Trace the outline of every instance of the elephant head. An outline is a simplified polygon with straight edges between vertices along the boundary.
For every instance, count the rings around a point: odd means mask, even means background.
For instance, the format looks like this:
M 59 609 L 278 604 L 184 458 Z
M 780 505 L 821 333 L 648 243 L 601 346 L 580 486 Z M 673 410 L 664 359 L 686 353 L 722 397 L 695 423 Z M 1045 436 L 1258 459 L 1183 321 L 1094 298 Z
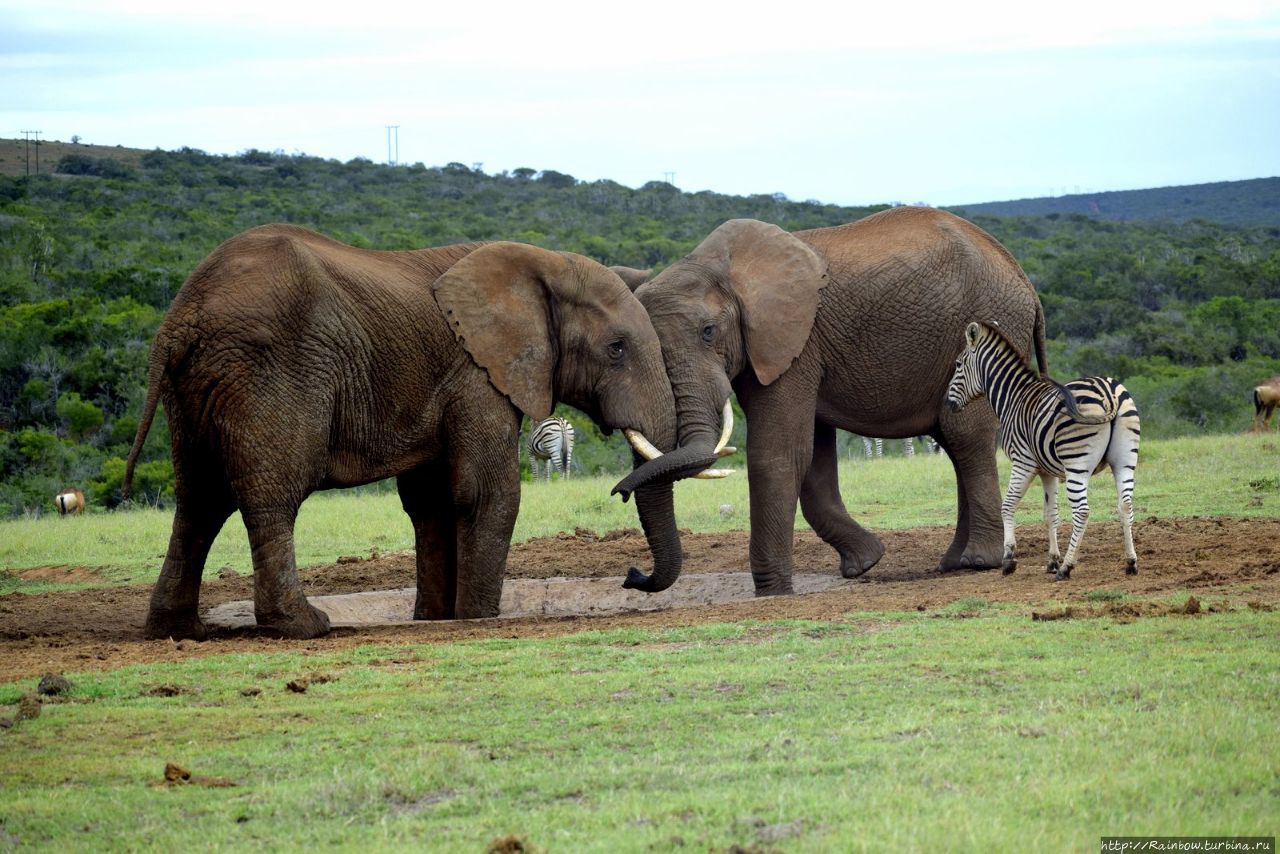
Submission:
M 549 417 L 557 400 L 587 413 L 607 433 L 621 428 L 634 443 L 670 451 L 675 445 L 674 403 L 658 337 L 643 306 L 619 277 L 590 258 L 516 243 L 501 242 L 485 245 L 455 263 L 434 285 L 435 298 L 461 344 L 488 376 L 491 383 L 535 423 Z M 681 554 L 670 480 L 637 488 L 637 511 L 655 561 L 655 573 L 679 575 Z
M 730 424 L 720 423 L 727 414 L 731 383 L 746 369 L 764 386 L 782 376 L 806 345 L 817 311 L 820 292 L 826 282 L 826 263 L 810 247 L 776 226 L 753 220 L 732 220 L 717 228 L 691 254 L 637 289 L 636 296 L 648 312 L 658 337 L 675 398 L 679 447 L 638 467 L 613 489 L 625 499 L 630 493 L 654 484 L 692 476 L 707 469 L 723 452 Z M 667 587 L 676 579 L 656 574 L 651 578 L 630 578 L 631 585 L 653 592 Z

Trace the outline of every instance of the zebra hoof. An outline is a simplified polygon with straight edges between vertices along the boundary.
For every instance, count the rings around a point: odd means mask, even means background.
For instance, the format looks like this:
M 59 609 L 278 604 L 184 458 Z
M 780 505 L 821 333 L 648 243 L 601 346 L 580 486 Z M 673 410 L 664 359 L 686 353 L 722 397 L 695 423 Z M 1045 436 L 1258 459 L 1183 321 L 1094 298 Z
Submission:
M 1060 566 L 1059 560 L 1051 559 L 1045 568 L 1045 573 L 1058 573 Z
M 1007 557 L 1003 559 L 1001 566 L 1002 574 L 1007 575 L 1012 574 L 1016 569 L 1018 564 L 1016 559 L 1012 557 Z
M 1130 576 L 1138 574 L 1136 559 L 1129 559 L 1126 561 L 1125 574 Z
M 1055 581 L 1060 581 L 1069 580 L 1072 569 L 1073 567 L 1065 566 L 1058 569 L 1055 575 Z

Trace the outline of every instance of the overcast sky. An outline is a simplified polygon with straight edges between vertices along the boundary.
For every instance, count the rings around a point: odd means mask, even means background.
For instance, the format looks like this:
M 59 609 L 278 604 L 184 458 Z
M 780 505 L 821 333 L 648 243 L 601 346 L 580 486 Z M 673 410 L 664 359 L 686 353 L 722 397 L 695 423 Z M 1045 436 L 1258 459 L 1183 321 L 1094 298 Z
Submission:
M 387 125 L 398 124 L 399 162 L 482 164 L 489 174 L 521 167 L 559 170 L 583 180 L 611 179 L 632 187 L 673 174 L 679 188 L 739 194 L 774 193 L 847 205 L 896 201 L 948 204 L 1280 175 L 1280 0 L 1076 0 L 1067 4 L 1016 0 L 796 3 L 736 1 L 449 3 L 446 10 L 427 2 L 302 3 L 291 0 L 0 0 L 0 137 L 39 129 L 43 138 L 166 150 L 187 146 L 221 154 L 256 148 L 340 159 L 388 160 Z

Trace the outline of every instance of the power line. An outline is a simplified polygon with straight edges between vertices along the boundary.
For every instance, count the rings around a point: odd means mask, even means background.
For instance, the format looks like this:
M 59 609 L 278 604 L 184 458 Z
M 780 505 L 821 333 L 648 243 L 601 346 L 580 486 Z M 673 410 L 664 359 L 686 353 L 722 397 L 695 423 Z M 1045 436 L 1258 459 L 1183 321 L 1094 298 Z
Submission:
M 398 165 L 398 135 L 399 125 L 386 125 L 388 145 L 388 164 L 393 166 Z M 392 144 L 393 130 L 394 132 L 394 157 L 392 151 Z
M 36 173 L 39 174 L 39 143 L 40 145 L 39 134 L 43 131 L 37 130 L 24 130 L 20 132 L 24 135 L 26 143 L 25 147 L 26 159 L 26 175 L 30 176 L 31 172 L 30 165 L 30 152 L 31 136 L 35 134 L 36 150 Z

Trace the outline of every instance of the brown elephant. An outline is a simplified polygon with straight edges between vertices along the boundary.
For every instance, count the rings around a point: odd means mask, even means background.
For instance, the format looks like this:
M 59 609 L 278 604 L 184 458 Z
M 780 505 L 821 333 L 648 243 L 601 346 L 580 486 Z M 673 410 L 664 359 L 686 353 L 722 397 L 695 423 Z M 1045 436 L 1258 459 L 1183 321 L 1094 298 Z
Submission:
M 930 435 L 949 453 L 958 479 L 958 521 L 954 538 L 940 562 L 940 569 L 1000 566 L 1003 536 L 995 455 L 997 420 L 985 400 L 954 414 L 945 406 L 945 394 L 966 325 L 972 320 L 997 321 L 1010 339 L 1045 366 L 1043 312 L 1035 290 L 1012 256 L 991 236 L 962 219 L 935 209 L 902 207 L 888 210 L 848 225 L 790 233 L 754 220 L 733 220 L 716 229 L 693 252 L 635 291 L 657 330 L 677 405 L 678 449 L 638 467 L 614 489 L 625 498 L 635 489 L 698 471 L 716 459 L 717 417 L 733 388 L 749 423 L 750 563 L 758 596 L 792 591 L 792 541 L 796 500 L 814 530 L 840 553 L 842 574 L 852 578 L 870 569 L 883 554 L 883 544 L 848 515 L 838 492 L 835 429 L 888 438 Z M 634 573 L 626 584 L 653 592 L 671 585 L 675 577 Z
M 156 333 L 145 410 L 127 464 L 124 493 L 159 400 L 163 401 L 172 433 L 176 510 L 169 547 L 150 605 L 146 635 L 201 638 L 206 630 L 197 612 L 200 579 L 209 548 L 230 513 L 240 510 L 252 545 L 257 623 L 287 637 L 314 637 L 329 630 L 328 616 L 306 602 L 295 567 L 293 528 L 299 505 L 312 492 L 396 477 L 401 501 L 414 526 L 417 555 L 416 619 L 496 617 L 507 553 L 519 503 L 518 440 L 522 412 L 536 422 L 549 416 L 558 400 L 579 408 L 605 429 L 639 430 L 667 449 L 674 446 L 673 400 L 655 333 L 644 310 L 626 286 L 603 266 L 581 256 L 504 242 L 396 252 L 359 250 L 295 226 L 273 225 L 252 229 L 222 244 L 194 270 Z M 655 562 L 678 574 L 681 548 L 675 527 L 651 528 L 649 517 L 671 518 L 670 485 L 637 498 Z

